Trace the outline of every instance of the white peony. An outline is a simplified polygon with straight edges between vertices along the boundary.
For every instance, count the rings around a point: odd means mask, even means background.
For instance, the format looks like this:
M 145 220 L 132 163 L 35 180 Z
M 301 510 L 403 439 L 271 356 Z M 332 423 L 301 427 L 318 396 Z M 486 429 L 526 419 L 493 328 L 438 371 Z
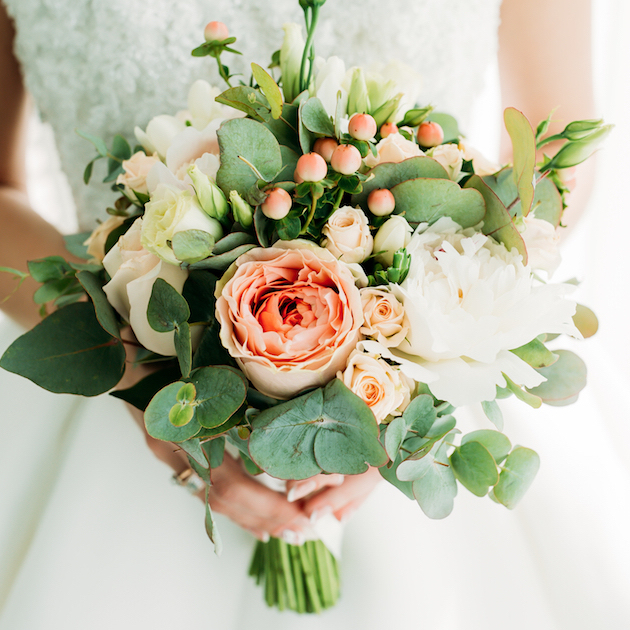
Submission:
M 524 230 L 520 233 L 525 243 L 528 256 L 528 263 L 531 268 L 535 270 L 545 270 L 550 278 L 560 264 L 561 260 L 559 249 L 559 242 L 560 238 L 554 226 L 546 220 L 536 218 L 531 211 L 523 220 Z
M 391 415 L 396 416 L 401 414 L 409 404 L 414 384 L 412 380 L 396 367 L 392 366 L 377 355 L 354 350 L 349 357 L 346 369 L 336 375 L 351 391 L 361 398 L 370 408 L 379 423 Z
M 435 375 L 430 387 L 435 396 L 459 406 L 495 399 L 495 386 L 506 386 L 503 372 L 516 383 L 529 387 L 537 386 L 546 379 L 510 351 L 527 343 L 542 333 L 565 333 L 580 337 L 572 321 L 576 304 L 565 297 L 573 289 L 568 285 L 538 283 L 515 250 L 508 252 L 504 246 L 471 229 L 463 230 L 446 216 L 430 227 L 422 223 L 406 248 L 411 256 L 411 268 L 407 278 L 400 286 L 392 285 L 392 291 L 403 304 L 410 324 L 409 332 L 398 348 L 406 357 Z
M 371 234 L 368 219 L 361 209 L 346 206 L 336 210 L 330 217 L 322 230 L 323 237 L 322 246 L 329 250 L 339 261 L 350 264 L 363 262 L 372 252 L 373 246 L 373 238 Z

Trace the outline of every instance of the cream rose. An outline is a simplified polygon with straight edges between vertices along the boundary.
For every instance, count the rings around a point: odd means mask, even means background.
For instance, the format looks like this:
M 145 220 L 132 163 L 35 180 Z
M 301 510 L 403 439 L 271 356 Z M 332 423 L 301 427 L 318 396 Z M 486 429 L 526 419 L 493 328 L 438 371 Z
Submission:
M 501 166 L 485 157 L 482 153 L 470 145 L 467 141 L 460 139 L 459 147 L 463 152 L 463 156 L 465 160 L 473 162 L 473 168 L 476 174 L 482 177 L 497 173 L 501 168 Z
M 531 268 L 535 270 L 545 270 L 550 278 L 561 262 L 561 258 L 559 250 L 559 244 L 560 238 L 554 226 L 546 220 L 538 219 L 531 212 L 523 219 L 524 229 L 521 234 L 525 244 L 528 255 L 528 263 Z
M 84 243 L 87 248 L 87 254 L 101 263 L 105 255 L 105 247 L 109 234 L 120 226 L 125 221 L 126 217 L 122 216 L 110 216 L 107 220 L 100 224 L 98 226 Z
M 144 194 L 148 194 L 147 181 L 147 176 L 149 172 L 159 160 L 158 154 L 148 155 L 142 151 L 138 151 L 128 160 L 122 162 L 123 173 L 118 176 L 116 183 L 121 184 L 125 187 L 125 193 L 132 199 L 136 199 L 135 192 Z
M 373 238 L 371 234 L 368 219 L 361 209 L 345 206 L 335 211 L 329 218 L 322 231 L 325 238 L 321 244 L 338 259 L 345 263 L 361 263 L 372 253 L 373 245 Z
M 217 220 L 210 217 L 203 211 L 196 198 L 190 191 L 176 189 L 161 183 L 152 194 L 151 199 L 145 206 L 144 220 L 142 226 L 142 244 L 149 251 L 171 264 L 177 265 L 181 262 L 176 258 L 168 242 L 172 240 L 175 234 L 179 232 L 194 229 L 207 232 L 213 236 L 215 240 L 219 240 L 222 235 L 221 225 Z
M 397 416 L 408 406 L 414 386 L 413 381 L 397 368 L 390 365 L 377 355 L 369 354 L 355 349 L 350 356 L 345 371 L 337 373 L 337 377 L 369 406 L 377 421 L 381 422 L 390 415 Z
M 272 397 L 287 399 L 306 389 L 324 385 L 345 367 L 347 359 L 360 337 L 359 329 L 363 322 L 360 295 L 350 271 L 329 252 L 311 243 L 299 241 L 280 241 L 270 248 L 256 248 L 239 257 L 217 285 L 216 315 L 221 327 L 220 338 L 223 345 L 237 361 L 245 374 L 259 391 Z
M 147 309 L 153 285 L 157 278 L 162 278 L 181 293 L 188 274 L 180 268 L 166 263 L 146 250 L 141 243 L 142 218 L 138 218 L 104 258 L 103 264 L 111 279 L 103 288 L 110 303 L 123 318 L 130 323 L 131 327 L 139 342 L 148 349 L 162 355 L 171 356 L 175 354 L 174 333 L 160 333 L 151 328 L 147 320 Z
M 375 288 L 365 288 L 360 290 L 364 320 L 364 324 L 360 331 L 364 336 L 373 338 L 386 347 L 396 347 L 403 341 L 409 329 L 409 324 L 405 314 L 403 305 L 394 295 L 387 291 Z
M 460 178 L 461 171 L 463 164 L 463 153 L 456 144 L 449 143 L 437 146 L 428 154 L 444 167 L 450 179 L 457 182 Z
M 392 266 L 394 253 L 408 244 L 410 240 L 412 232 L 412 228 L 403 216 L 398 215 L 394 215 L 387 220 L 379 229 L 374 238 L 373 250 L 376 255 L 376 260 L 387 267 Z
M 374 157 L 370 152 L 365 159 L 365 163 L 368 167 L 372 168 L 379 164 L 388 162 L 393 163 L 398 163 L 409 158 L 424 155 L 422 151 L 414 141 L 408 140 L 398 132 L 389 135 L 383 139 L 376 145 L 378 157 Z

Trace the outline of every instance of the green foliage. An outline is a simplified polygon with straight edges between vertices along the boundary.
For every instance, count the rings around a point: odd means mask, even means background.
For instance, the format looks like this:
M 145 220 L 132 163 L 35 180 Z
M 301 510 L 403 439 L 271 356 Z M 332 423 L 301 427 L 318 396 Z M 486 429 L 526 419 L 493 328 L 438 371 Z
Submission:
M 449 459 L 456 478 L 471 492 L 477 496 L 485 496 L 488 492 L 490 486 L 494 486 L 500 480 L 495 461 L 487 448 L 480 441 L 469 441 L 454 449 Z
M 483 401 L 481 404 L 483 410 L 485 414 L 488 418 L 496 427 L 500 432 L 503 428 L 504 423 L 503 419 L 503 415 L 500 408 L 495 400 L 491 401 Z
M 92 232 L 82 232 L 82 233 L 70 235 L 64 235 L 64 239 L 66 250 L 72 255 L 87 261 L 91 258 L 87 251 L 87 247 L 83 244 L 90 236 Z
M 426 156 L 417 156 L 398 163 L 384 163 L 378 165 L 370 171 L 371 178 L 363 184 L 362 192 L 353 195 L 351 202 L 353 206 L 359 205 L 367 211 L 367 197 L 374 189 L 389 189 L 405 181 L 420 178 L 430 178 L 449 179 L 445 168 L 435 160 Z
M 197 262 L 211 256 L 214 246 L 214 237 L 206 231 L 194 229 L 189 230 L 178 232 L 173 236 L 172 243 L 173 252 L 177 259 L 184 262 L 191 263 Z
M 252 63 L 251 66 L 254 78 L 262 90 L 270 105 L 272 118 L 277 119 L 281 116 L 282 112 L 283 100 L 281 91 L 273 78 L 259 65 Z
M 261 468 L 273 476 L 282 479 L 304 479 L 321 472 L 348 474 L 357 474 L 367 471 L 368 465 L 381 466 L 387 462 L 387 455 L 378 440 L 378 426 L 368 406 L 338 379 L 333 379 L 327 386 L 262 411 L 253 422 L 249 445 L 250 457 Z
M 267 122 L 272 118 L 271 111 L 271 106 L 267 98 L 263 95 L 261 91 L 248 86 L 239 86 L 230 88 L 214 99 L 218 102 L 243 112 L 256 121 L 261 122 Z
M 512 450 L 505 462 L 497 484 L 493 491 L 494 498 L 509 509 L 513 509 L 522 498 L 532 482 L 539 468 L 540 462 L 539 457 L 533 450 L 518 446 Z
M 444 143 L 454 142 L 457 143 L 461 134 L 456 119 L 452 116 L 448 114 L 439 112 L 431 112 L 427 118 L 428 121 L 436 122 L 442 127 L 444 134 Z
M 335 137 L 335 128 L 330 116 L 328 115 L 319 98 L 312 97 L 302 103 L 300 107 L 300 119 L 303 125 L 311 132 L 322 136 Z
M 534 132 L 527 118 L 520 111 L 510 107 L 504 111 L 504 119 L 505 125 L 512 142 L 513 154 L 513 177 L 521 204 L 521 211 L 524 217 L 529 213 L 534 197 L 534 186 L 533 182 L 536 159 L 536 145 Z
M 153 285 L 150 301 L 148 305 L 147 314 L 148 321 L 151 327 L 158 332 L 169 332 L 174 330 L 180 326 L 183 322 L 187 322 L 190 315 L 190 311 L 185 299 L 171 285 L 159 277 Z
M 558 360 L 550 366 L 537 370 L 548 380 L 536 387 L 528 390 L 531 394 L 540 398 L 544 403 L 554 406 L 562 406 L 571 404 L 577 400 L 580 391 L 585 387 L 587 372 L 585 363 L 575 354 L 566 350 L 556 350 Z
M 183 288 L 182 295 L 187 303 L 190 310 L 190 316 L 187 321 L 194 322 L 201 322 L 205 323 L 214 321 L 214 309 L 215 299 L 214 295 L 217 279 L 215 275 L 208 271 L 200 270 L 191 270 L 185 283 Z
M 550 366 L 558 360 L 558 356 L 547 349 L 543 343 L 537 338 L 526 344 L 510 351 L 534 368 L 541 368 Z
M 507 384 L 507 389 L 513 393 L 516 397 L 530 406 L 537 409 L 542 405 L 542 401 L 540 397 L 523 388 L 511 380 L 507 375 L 503 374 Z
M 142 411 L 144 411 L 155 394 L 169 384 L 179 379 L 180 375 L 180 370 L 176 367 L 171 366 L 151 373 L 133 386 L 123 390 L 117 390 L 110 392 L 110 395 L 125 401 Z
M 256 246 L 253 244 L 245 244 L 237 247 L 232 250 L 222 254 L 214 256 L 192 264 L 190 269 L 205 269 L 214 271 L 223 272 L 240 256 Z
M 428 106 L 423 108 L 415 108 L 407 111 L 402 121 L 397 125 L 400 127 L 408 126 L 409 127 L 416 127 L 420 125 L 429 115 L 433 110 L 433 106 Z
M 270 183 L 282 168 L 282 157 L 279 144 L 274 135 L 263 125 L 253 120 L 244 118 L 230 120 L 224 123 L 217 133 L 221 152 L 221 165 L 217 174 L 217 183 L 227 196 L 233 189 L 247 201 L 253 189 L 258 190 L 257 185 L 259 178 Z
M 413 223 L 427 222 L 431 224 L 444 216 L 448 216 L 464 228 L 474 226 L 482 220 L 485 214 L 485 205 L 482 195 L 474 189 L 461 189 L 458 184 L 446 179 L 435 179 L 419 178 L 405 181 L 393 187 L 391 191 L 395 199 L 397 213 L 403 213 L 408 222 Z
M 120 329 L 115 311 L 109 302 L 102 288 L 104 283 L 94 274 L 87 271 L 81 271 L 76 274 L 77 279 L 83 287 L 91 299 L 95 309 L 96 316 L 103 329 L 113 337 L 120 337 Z
M 205 529 L 208 537 L 214 546 L 215 555 L 221 556 L 223 545 L 212 511 L 209 505 L 209 488 L 206 489 L 205 512 Z
M 511 449 L 511 444 L 509 439 L 502 432 L 491 430 L 478 430 L 462 436 L 461 443 L 463 445 L 471 442 L 475 442 L 483 445 L 493 458 L 497 465 L 504 461 Z
M 573 317 L 573 322 L 585 339 L 594 335 L 597 331 L 599 326 L 597 317 L 593 311 L 584 305 L 577 304 L 576 312 Z
M 395 418 L 387 427 L 385 435 L 385 447 L 388 455 L 392 461 L 395 460 L 404 442 L 407 438 L 411 434 L 421 437 L 425 437 L 429 432 L 437 419 L 437 411 L 434 406 L 433 397 L 429 395 L 419 395 L 413 399 L 404 411 L 402 415 Z
M 483 220 L 483 225 L 482 230 L 485 235 L 491 236 L 499 242 L 503 243 L 508 250 L 516 248 L 523 258 L 523 264 L 527 264 L 528 257 L 525 244 L 513 221 L 509 213 L 495 192 L 477 175 L 473 175 L 465 184 L 464 188 L 472 188 L 480 192 L 485 202 L 486 211 Z
M 125 351 L 120 340 L 112 336 L 101 327 L 92 304 L 84 302 L 67 306 L 51 314 L 36 326 L 12 343 L 0 360 L 0 367 L 28 378 L 44 389 L 57 393 L 68 393 L 86 396 L 95 396 L 106 392 L 117 384 L 124 372 Z

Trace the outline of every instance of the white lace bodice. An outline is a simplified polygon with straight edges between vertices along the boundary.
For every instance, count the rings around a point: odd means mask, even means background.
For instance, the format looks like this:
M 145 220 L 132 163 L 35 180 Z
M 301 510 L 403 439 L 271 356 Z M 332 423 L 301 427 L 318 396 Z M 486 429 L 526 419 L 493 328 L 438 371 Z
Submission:
M 282 23 L 304 21 L 297 0 L 276 0 L 272 3 L 238 0 L 3 0 L 16 24 L 16 54 L 20 59 L 27 87 L 34 96 L 43 119 L 53 126 L 63 168 L 66 172 L 76 200 L 80 226 L 90 230 L 114 197 L 108 185 L 97 183 L 100 170 L 89 187 L 82 182 L 83 169 L 94 154 L 92 146 L 73 132 L 77 128 L 104 138 L 108 143 L 117 132 L 132 140 L 134 125 L 145 126 L 154 115 L 174 112 L 185 107 L 188 85 L 200 77 L 220 86 L 213 58 L 193 58 L 189 51 L 203 41 L 203 26 L 210 20 L 224 21 L 238 40 L 235 46 L 244 53 L 242 57 L 228 56 L 229 69 L 245 71 L 245 64 L 254 60 L 265 66 L 282 41 Z M 339 55 L 350 66 L 397 59 L 413 67 L 423 77 L 421 103 L 430 103 L 457 116 L 465 126 L 469 106 L 481 88 L 484 70 L 496 51 L 500 0 L 329 0 L 323 7 L 315 43 L 318 56 Z

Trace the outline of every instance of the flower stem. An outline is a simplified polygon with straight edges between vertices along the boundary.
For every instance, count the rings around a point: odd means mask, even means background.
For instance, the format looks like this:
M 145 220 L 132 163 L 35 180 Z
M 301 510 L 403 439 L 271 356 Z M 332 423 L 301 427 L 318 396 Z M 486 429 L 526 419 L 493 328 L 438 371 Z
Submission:
M 299 91 L 302 92 L 308 88 L 309 81 L 305 81 L 306 68 L 307 60 L 313 56 L 313 40 L 318 19 L 319 7 L 316 6 L 311 9 L 312 12 L 310 22 L 305 10 L 307 29 L 307 39 L 305 44 L 301 62 L 299 81 Z M 308 77 L 312 77 L 313 64 L 311 61 Z
M 315 211 L 317 206 L 317 198 L 313 195 L 310 209 L 305 224 L 300 232 L 300 236 L 306 234 L 308 228 L 314 216 Z
M 229 78 L 221 61 L 220 57 L 220 53 L 214 58 L 216 58 L 218 66 L 219 73 L 220 75 L 230 88 L 232 87 Z

